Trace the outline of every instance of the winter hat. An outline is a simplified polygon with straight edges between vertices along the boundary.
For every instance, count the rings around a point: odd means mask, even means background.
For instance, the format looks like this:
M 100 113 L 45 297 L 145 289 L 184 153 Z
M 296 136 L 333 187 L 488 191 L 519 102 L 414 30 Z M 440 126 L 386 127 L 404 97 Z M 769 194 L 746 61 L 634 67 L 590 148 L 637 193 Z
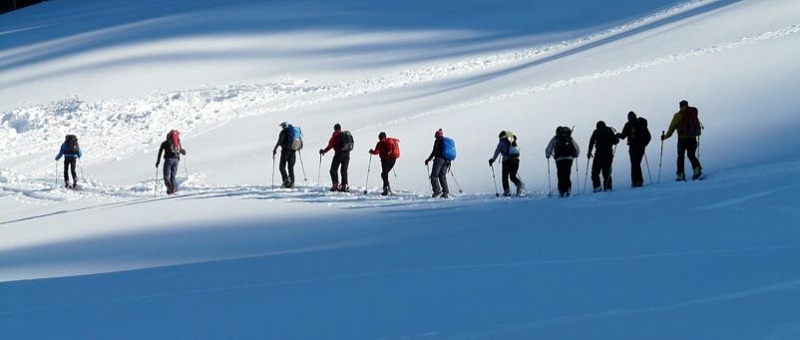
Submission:
M 444 133 L 443 135 L 443 131 L 441 128 L 436 131 L 435 136 L 436 138 L 440 137 L 443 137 Z
M 378 136 L 379 140 L 382 140 L 386 138 L 386 133 L 384 132 L 380 132 Z
M 598 129 L 603 128 L 607 127 L 606 126 L 605 122 L 601 120 L 596 123 L 596 128 Z
M 336 131 L 340 131 L 341 129 L 341 125 L 338 123 L 337 122 L 334 126 L 334 130 Z
M 282 127 L 285 128 L 289 125 L 288 122 L 285 121 L 281 123 L 278 125 Z
M 636 117 L 636 116 L 635 112 L 631 111 L 628 114 L 628 118 L 629 120 L 637 118 Z
M 688 103 L 686 100 L 682 100 L 679 104 L 680 107 L 688 107 L 689 104 Z
M 506 131 L 501 131 L 498 137 L 498 138 L 502 138 L 506 137 Z

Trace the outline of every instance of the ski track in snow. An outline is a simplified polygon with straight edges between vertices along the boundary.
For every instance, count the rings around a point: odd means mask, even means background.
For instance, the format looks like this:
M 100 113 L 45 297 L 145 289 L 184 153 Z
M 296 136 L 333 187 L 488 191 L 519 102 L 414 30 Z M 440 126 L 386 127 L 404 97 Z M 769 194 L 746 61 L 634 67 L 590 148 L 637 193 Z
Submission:
M 709 1 L 699 0 L 657 13 L 637 21 L 569 42 L 469 59 L 461 62 L 442 64 L 420 69 L 412 69 L 388 75 L 347 81 L 332 85 L 316 85 L 290 79 L 285 79 L 277 83 L 230 86 L 169 93 L 132 101 L 102 101 L 91 104 L 76 98 L 5 112 L 0 117 L 0 135 L 9 142 L 0 146 L 0 161 L 27 156 L 31 158 L 17 167 L 31 167 L 30 175 L 18 174 L 10 169 L 0 169 L 0 192 L 4 196 L 15 195 L 22 201 L 62 202 L 86 197 L 88 193 L 112 198 L 139 197 L 146 196 L 151 182 L 142 182 L 125 186 L 110 186 L 90 180 L 82 191 L 73 194 L 54 191 L 47 183 L 52 183 L 51 165 L 43 165 L 39 156 L 61 143 L 61 137 L 68 132 L 92 136 L 92 162 L 104 162 L 128 154 L 148 150 L 161 141 L 161 133 L 174 127 L 196 136 L 238 117 L 279 112 L 303 106 L 314 105 L 380 91 L 470 74 L 535 60 L 562 51 L 579 48 L 592 42 L 629 31 L 646 24 L 709 3 Z M 623 67 L 451 105 L 443 108 L 402 117 L 375 125 L 361 127 L 353 130 L 361 131 L 405 122 L 460 109 L 487 104 L 620 75 L 792 35 L 800 32 L 800 25 L 792 25 L 785 28 L 741 38 L 737 40 L 653 59 Z M 214 191 L 214 187 L 203 186 L 198 183 L 195 188 Z M 189 185 L 201 181 L 198 175 L 188 180 Z M 246 185 L 232 190 L 247 189 Z

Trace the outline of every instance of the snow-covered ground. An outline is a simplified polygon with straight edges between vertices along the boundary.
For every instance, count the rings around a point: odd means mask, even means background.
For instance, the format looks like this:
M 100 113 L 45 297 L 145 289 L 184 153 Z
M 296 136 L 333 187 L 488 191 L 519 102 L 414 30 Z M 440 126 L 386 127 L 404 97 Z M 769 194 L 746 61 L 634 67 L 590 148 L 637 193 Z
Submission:
M 0 16 L 0 338 L 299 338 L 794 339 L 800 337 L 800 231 L 800 188 L 793 180 L 800 171 L 799 148 L 791 135 L 800 125 L 800 65 L 800 2 L 786 0 L 462 1 L 289 1 L 221 0 L 69 1 L 51 1 Z M 575 136 L 584 149 L 598 119 L 620 130 L 629 110 L 647 118 L 654 136 L 665 129 L 682 98 L 698 107 L 705 127 L 700 154 L 708 180 L 675 184 L 675 138 L 649 146 L 644 189 L 629 190 L 627 149 L 620 145 L 614 167 L 616 191 L 584 195 L 586 158 L 579 158 L 572 199 L 549 199 L 548 165 L 542 151 L 557 125 L 575 126 Z M 487 165 L 500 130 L 511 129 L 521 138 L 521 174 L 530 192 L 526 198 L 495 199 L 491 169 Z M 273 189 L 271 151 L 283 120 L 303 127 L 306 147 L 296 168 L 300 187 L 294 190 Z M 438 127 L 457 141 L 459 150 L 450 183 L 455 199 L 430 199 L 425 160 Z M 356 144 L 350 167 L 351 195 L 328 193 L 330 156 L 318 157 L 336 122 L 354 133 Z M 181 163 L 179 196 L 165 197 L 154 166 L 158 145 L 172 128 L 179 129 L 188 155 Z M 401 140 L 402 154 L 391 180 L 398 195 L 381 198 L 378 161 L 367 154 L 381 130 Z M 80 191 L 61 190 L 61 165 L 52 161 L 66 133 L 78 134 L 83 151 Z

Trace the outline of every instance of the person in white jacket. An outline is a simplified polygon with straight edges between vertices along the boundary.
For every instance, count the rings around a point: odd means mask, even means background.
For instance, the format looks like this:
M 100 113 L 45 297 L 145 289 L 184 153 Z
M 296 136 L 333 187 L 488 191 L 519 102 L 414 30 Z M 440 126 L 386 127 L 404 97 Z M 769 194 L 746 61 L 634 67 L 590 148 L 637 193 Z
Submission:
M 558 189 L 561 197 L 570 197 L 572 185 L 571 178 L 571 170 L 574 158 L 577 158 L 580 152 L 579 146 L 571 136 L 571 129 L 564 126 L 556 128 L 556 135 L 550 141 L 546 149 L 546 158 L 554 157 L 556 163 L 558 182 Z

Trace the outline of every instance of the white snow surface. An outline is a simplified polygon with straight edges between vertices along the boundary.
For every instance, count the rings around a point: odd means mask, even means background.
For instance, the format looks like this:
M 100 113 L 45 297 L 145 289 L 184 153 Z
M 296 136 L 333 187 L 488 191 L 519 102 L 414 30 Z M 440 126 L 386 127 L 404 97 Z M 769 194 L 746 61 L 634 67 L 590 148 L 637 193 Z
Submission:
M 565 0 L 561 1 L 217 0 L 64 0 L 44 2 L 0 17 L 0 339 L 37 338 L 510 339 L 800 339 L 800 201 L 800 148 L 792 136 L 800 126 L 800 2 L 787 0 Z M 644 188 L 630 189 L 627 147 L 620 143 L 614 164 L 615 191 L 593 194 L 587 186 L 585 148 L 598 119 L 620 130 L 631 110 L 648 119 L 654 139 L 647 150 Z M 658 141 L 683 98 L 698 108 L 705 128 L 699 149 L 706 180 L 674 183 L 676 140 Z M 521 198 L 497 199 L 489 159 L 500 131 L 508 129 L 518 134 L 522 153 L 520 173 L 529 193 Z M 573 198 L 551 198 L 548 194 L 555 185 L 555 167 L 543 157 L 546 144 L 558 125 L 575 126 L 574 136 L 584 150 L 573 177 Z M 425 160 L 438 128 L 457 141 L 459 154 L 450 181 L 453 199 L 431 199 Z M 271 154 L 282 120 L 302 127 L 306 144 L 296 168 L 298 189 L 274 189 L 279 180 Z M 350 162 L 351 194 L 328 193 L 330 154 L 319 157 L 336 122 L 353 133 L 356 143 Z M 177 196 L 166 196 L 154 165 L 158 146 L 170 129 L 179 129 L 188 155 L 182 159 Z M 401 140 L 402 155 L 389 179 L 397 195 L 380 197 L 379 161 L 368 154 L 381 130 Z M 84 155 L 79 164 L 80 191 L 63 190 L 61 163 L 52 161 L 67 133 L 78 134 Z

